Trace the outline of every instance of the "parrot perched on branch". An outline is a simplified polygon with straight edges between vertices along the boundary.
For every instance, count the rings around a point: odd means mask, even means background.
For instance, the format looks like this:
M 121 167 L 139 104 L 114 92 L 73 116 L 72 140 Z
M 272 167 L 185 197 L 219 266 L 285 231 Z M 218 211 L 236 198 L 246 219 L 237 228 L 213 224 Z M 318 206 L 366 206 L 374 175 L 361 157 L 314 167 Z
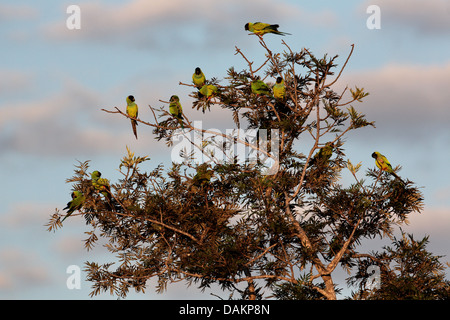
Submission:
M 109 184 L 109 180 L 104 178 L 101 178 L 101 172 L 100 172 L 96 170 L 97 171 L 95 171 L 91 173 L 91 179 L 93 187 L 98 191 L 102 191 L 109 190 L 110 188 Z
M 197 172 L 195 176 L 193 178 L 193 182 L 194 186 L 199 187 L 201 187 L 206 184 L 209 183 L 214 173 L 213 169 L 209 169 L 208 170 L 209 166 L 207 163 L 203 163 L 197 167 Z
M 101 172 L 100 172 L 96 170 L 91 173 L 91 182 L 95 189 L 96 185 L 96 184 L 98 180 L 101 176 Z
M 128 116 L 132 118 L 137 118 L 138 116 L 138 107 L 136 103 L 135 104 L 135 100 L 134 96 L 131 95 L 126 98 L 127 106 L 126 111 Z M 135 135 L 136 139 L 138 138 L 137 135 L 137 131 L 136 127 L 138 124 L 136 120 L 132 119 L 131 118 L 131 123 L 134 135 Z
M 218 92 L 218 88 L 215 86 L 211 84 L 207 85 L 203 85 L 199 91 L 199 96 L 200 98 L 205 97 L 209 100 Z
M 67 206 L 62 210 L 67 210 L 67 215 L 60 221 L 62 222 L 68 217 L 76 210 L 80 210 L 84 203 L 85 199 L 85 197 L 83 193 L 79 191 L 73 191 L 71 195 L 72 199 L 71 201 L 67 203 Z
M 196 67 L 195 70 L 194 74 L 192 76 L 192 80 L 195 86 L 199 89 L 203 86 L 205 85 L 206 78 L 205 77 L 205 76 L 200 68 L 201 67 Z
M 309 163 L 310 165 L 319 163 L 326 164 L 327 161 L 331 158 L 334 146 L 331 142 L 327 142 L 324 147 L 323 147 L 315 154 L 313 158 L 311 158 Z
M 251 88 L 252 92 L 258 95 L 266 95 L 270 97 L 272 97 L 270 90 L 266 83 L 265 83 L 261 80 L 254 80 L 251 84 Z
M 275 98 L 282 100 L 284 100 L 286 96 L 286 88 L 284 82 L 284 81 L 281 77 L 277 77 L 276 83 L 273 87 L 273 94 Z
M 172 95 L 170 98 L 169 110 L 170 114 L 174 116 L 178 121 L 181 126 L 182 129 L 184 129 L 184 126 L 182 120 L 183 119 L 182 112 L 182 107 L 179 101 L 179 97 L 176 95 Z
M 387 172 L 391 174 L 401 182 L 404 184 L 405 184 L 403 180 L 393 171 L 392 167 L 387 158 L 383 155 L 376 151 L 374 152 L 373 152 L 371 156 L 375 159 L 376 166 L 383 171 Z
M 245 24 L 245 30 L 249 31 L 259 36 L 262 36 L 267 33 L 271 33 L 284 36 L 285 35 L 290 35 L 289 33 L 278 31 L 279 24 L 270 24 L 258 22 L 252 23 L 248 22 L 250 23 Z
M 94 189 L 100 192 L 106 199 L 111 200 L 111 196 L 110 185 L 109 180 L 105 178 L 101 178 L 101 172 L 100 172 L 96 170 L 91 173 L 91 182 Z
M 198 98 L 200 99 L 204 99 L 202 98 L 206 97 L 206 101 L 203 106 L 202 112 L 205 113 L 205 112 L 208 107 L 208 111 L 210 108 L 210 102 L 211 98 L 215 96 L 218 92 L 218 88 L 214 85 L 210 84 L 206 85 L 203 85 L 200 90 L 199 88 L 198 94 Z

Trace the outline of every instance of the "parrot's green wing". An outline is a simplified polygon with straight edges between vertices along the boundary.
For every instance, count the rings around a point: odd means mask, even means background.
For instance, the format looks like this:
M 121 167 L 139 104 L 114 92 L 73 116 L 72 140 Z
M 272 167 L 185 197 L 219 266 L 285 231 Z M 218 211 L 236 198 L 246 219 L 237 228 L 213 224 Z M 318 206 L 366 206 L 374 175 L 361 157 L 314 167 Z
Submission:
M 258 95 L 266 95 L 271 97 L 271 95 L 269 87 L 268 88 L 267 84 L 260 80 L 254 80 L 251 84 L 251 88 L 252 92 Z
M 209 99 L 218 92 L 218 88 L 216 86 L 209 84 L 210 85 L 206 85 L 202 86 L 200 90 L 199 89 L 199 93 L 203 96 L 207 97 Z

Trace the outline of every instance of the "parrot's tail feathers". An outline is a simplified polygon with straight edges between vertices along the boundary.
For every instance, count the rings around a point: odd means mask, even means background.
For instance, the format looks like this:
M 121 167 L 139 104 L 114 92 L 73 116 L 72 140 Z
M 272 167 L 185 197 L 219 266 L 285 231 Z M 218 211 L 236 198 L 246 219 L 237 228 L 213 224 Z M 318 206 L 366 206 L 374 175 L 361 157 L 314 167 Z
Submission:
M 292 35 L 289 33 L 276 30 L 273 30 L 272 32 L 279 35 L 283 36 L 288 35 Z
M 184 127 L 182 119 L 183 119 L 182 115 L 178 115 L 177 117 L 176 115 L 177 120 L 180 125 L 183 130 L 184 128 Z
M 138 139 L 137 134 L 137 130 L 136 125 L 137 127 L 137 121 L 133 120 L 132 121 L 132 126 L 133 132 L 136 138 L 137 139 Z
M 406 185 L 404 181 L 394 172 L 390 173 L 399 181 L 404 185 Z

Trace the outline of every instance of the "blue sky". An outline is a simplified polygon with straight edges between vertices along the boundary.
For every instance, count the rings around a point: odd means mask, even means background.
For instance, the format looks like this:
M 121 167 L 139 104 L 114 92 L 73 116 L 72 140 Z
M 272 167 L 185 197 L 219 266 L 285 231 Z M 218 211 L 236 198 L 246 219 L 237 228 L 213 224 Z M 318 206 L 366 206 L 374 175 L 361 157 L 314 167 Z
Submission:
M 55 233 L 48 233 L 43 226 L 56 208 L 62 209 L 69 199 L 71 186 L 64 181 L 71 176 L 77 160 L 91 160 L 91 166 L 112 180 L 119 178 L 117 168 L 127 145 L 139 155 L 148 155 L 153 159 L 142 167 L 150 170 L 161 162 L 170 162 L 170 149 L 153 139 L 150 128 L 138 126 L 139 141 L 134 140 L 128 120 L 102 112 L 101 108 L 125 107 L 125 95 L 134 94 L 140 107 L 140 118 L 150 120 L 152 116 L 146 104 L 158 107 L 173 94 L 178 94 L 190 119 L 204 120 L 203 127 L 222 127 L 224 113 L 220 110 L 203 115 L 190 108 L 189 88 L 178 85 L 179 81 L 189 82 L 194 68 L 201 65 L 207 77 L 224 78 L 229 67 L 246 68 L 244 61 L 234 54 L 236 45 L 257 63 L 265 57 L 255 38 L 248 36 L 242 27 L 248 21 L 263 21 L 280 24 L 280 30 L 293 34 L 283 39 L 294 49 L 310 48 L 316 56 L 338 54 L 341 65 L 354 42 L 355 51 L 337 88 L 357 85 L 371 92 L 363 104 L 354 105 L 371 120 L 376 121 L 376 129 L 368 128 L 350 133 L 346 146 L 347 156 L 355 163 L 362 161 L 362 173 L 373 166 L 372 151 L 377 150 L 388 156 L 393 165 L 402 164 L 401 176 L 407 177 L 423 188 L 426 206 L 422 214 L 412 216 L 406 230 L 420 236 L 430 234 L 430 249 L 437 254 L 449 256 L 450 198 L 449 168 L 450 148 L 450 1 L 441 0 L 357 1 L 278 1 L 262 0 L 236 1 L 183 0 L 150 1 L 139 0 L 119 1 L 14 1 L 4 0 L 0 5 L 0 36 L 2 43 L 0 54 L 0 176 L 1 185 L 0 220 L 0 299 L 82 299 L 88 297 L 90 283 L 83 282 L 80 291 L 66 288 L 66 267 L 73 264 L 83 267 L 84 261 L 106 259 L 100 245 L 90 252 L 83 250 L 84 224 L 80 219 L 68 219 L 65 227 Z M 145 295 L 129 295 L 133 298 L 160 299 L 206 297 L 194 289 L 185 290 L 182 285 L 172 285 L 166 294 L 156 295 L 150 287 Z M 71 3 L 81 7 L 81 30 L 66 29 L 67 8 Z M 381 11 L 381 30 L 368 30 L 366 7 L 377 4 Z M 282 51 L 281 38 L 269 35 L 265 38 L 272 51 Z M 108 293 L 98 298 L 110 298 Z

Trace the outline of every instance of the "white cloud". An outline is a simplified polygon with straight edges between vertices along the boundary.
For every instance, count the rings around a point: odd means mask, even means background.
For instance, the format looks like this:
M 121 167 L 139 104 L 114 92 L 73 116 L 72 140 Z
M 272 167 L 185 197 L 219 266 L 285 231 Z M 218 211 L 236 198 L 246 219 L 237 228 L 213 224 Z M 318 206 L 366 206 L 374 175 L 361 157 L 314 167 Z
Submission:
M 0 249 L 0 261 L 2 261 L 0 272 L 0 295 L 4 289 L 4 291 L 16 290 L 38 286 L 48 283 L 51 280 L 46 268 L 35 253 L 25 251 L 16 247 L 10 247 L 6 249 Z
M 33 7 L 25 5 L 18 5 L 0 4 L 0 23 L 4 21 L 19 20 L 36 18 L 39 14 L 37 9 Z
M 345 85 L 362 87 L 371 94 L 361 103 L 354 103 L 355 107 L 367 116 L 368 120 L 376 121 L 377 131 L 376 138 L 404 138 L 411 142 L 417 139 L 422 140 L 428 140 L 437 136 L 448 135 L 447 127 L 450 120 L 450 108 L 447 107 L 450 100 L 450 93 L 448 89 L 450 84 L 450 61 L 442 65 L 387 65 L 379 69 L 347 73 L 340 81 L 340 85 Z
M 0 290 L 9 290 L 11 289 L 13 285 L 11 280 L 6 273 L 7 272 L 2 272 L 0 269 Z
M 450 250 L 448 246 L 450 238 L 448 231 L 450 228 L 450 207 L 426 207 L 421 214 L 412 214 L 409 219 L 410 224 L 408 226 L 402 227 L 403 230 L 414 235 L 416 239 L 420 239 L 426 235 L 430 236 L 429 241 L 430 241 L 428 249 L 435 254 L 439 255 L 443 255 L 447 256 L 442 261 L 449 261 L 450 257 Z
M 80 257 L 80 258 L 85 256 L 87 251 L 84 247 L 84 239 L 86 239 L 86 236 L 80 232 L 79 236 L 65 236 L 58 240 L 54 245 L 55 251 L 66 259 L 69 258 Z M 85 220 L 81 217 L 77 217 L 78 220 Z M 99 245 L 96 246 L 99 247 Z M 72 223 L 73 225 L 73 220 Z
M 0 222 L 3 227 L 12 228 L 20 227 L 24 228 L 28 226 L 45 225 L 43 224 L 47 223 L 50 216 L 54 210 L 54 206 L 48 204 L 29 202 L 23 201 L 25 202 L 17 203 L 13 204 L 11 210 L 8 214 L 4 214 L 0 215 Z
M 8 103 L 0 107 L 0 145 L 3 154 L 10 152 L 16 152 L 22 154 L 31 154 L 45 156 L 67 156 L 73 158 L 118 152 L 122 154 L 125 149 L 125 145 L 133 143 L 137 147 L 136 152 L 140 149 L 152 150 L 156 144 L 152 136 L 148 134 L 148 130 L 142 125 L 138 127 L 138 134 L 145 132 L 137 142 L 132 134 L 131 127 L 128 120 L 119 115 L 109 115 L 102 112 L 101 108 L 114 109 L 105 105 L 105 99 L 109 99 L 108 95 L 95 92 L 72 80 L 64 82 L 63 89 L 59 93 L 38 99 L 14 104 Z M 145 109 L 140 114 L 145 115 Z
M 450 205 L 450 196 L 449 198 L 450 192 L 450 185 L 443 187 L 436 190 L 433 195 L 433 200 L 434 200 L 439 203 L 449 203 Z
M 23 93 L 25 89 L 29 89 L 32 85 L 32 81 L 34 77 L 31 73 L 14 70 L 2 69 L 0 71 L 0 95 L 4 96 L 6 95 L 10 95 L 12 96 L 21 93 Z
M 61 41 L 80 40 L 87 40 L 99 42 L 118 43 L 160 52 L 172 52 L 182 48 L 217 50 L 226 47 L 233 47 L 238 39 L 245 39 L 247 33 L 244 29 L 245 22 L 260 21 L 280 24 L 283 31 L 290 32 L 286 28 L 287 24 L 329 27 L 337 23 L 336 15 L 332 11 L 326 10 L 315 12 L 309 12 L 296 5 L 268 0 L 255 0 L 243 1 L 237 0 L 225 1 L 193 0 L 189 1 L 179 0 L 168 1 L 162 0 L 149 1 L 143 0 L 135 0 L 119 5 L 114 5 L 98 2 L 94 3 L 86 2 L 77 4 L 81 7 L 81 29 L 75 31 L 67 29 L 64 21 L 57 21 L 47 25 L 43 29 L 44 34 L 51 39 Z

